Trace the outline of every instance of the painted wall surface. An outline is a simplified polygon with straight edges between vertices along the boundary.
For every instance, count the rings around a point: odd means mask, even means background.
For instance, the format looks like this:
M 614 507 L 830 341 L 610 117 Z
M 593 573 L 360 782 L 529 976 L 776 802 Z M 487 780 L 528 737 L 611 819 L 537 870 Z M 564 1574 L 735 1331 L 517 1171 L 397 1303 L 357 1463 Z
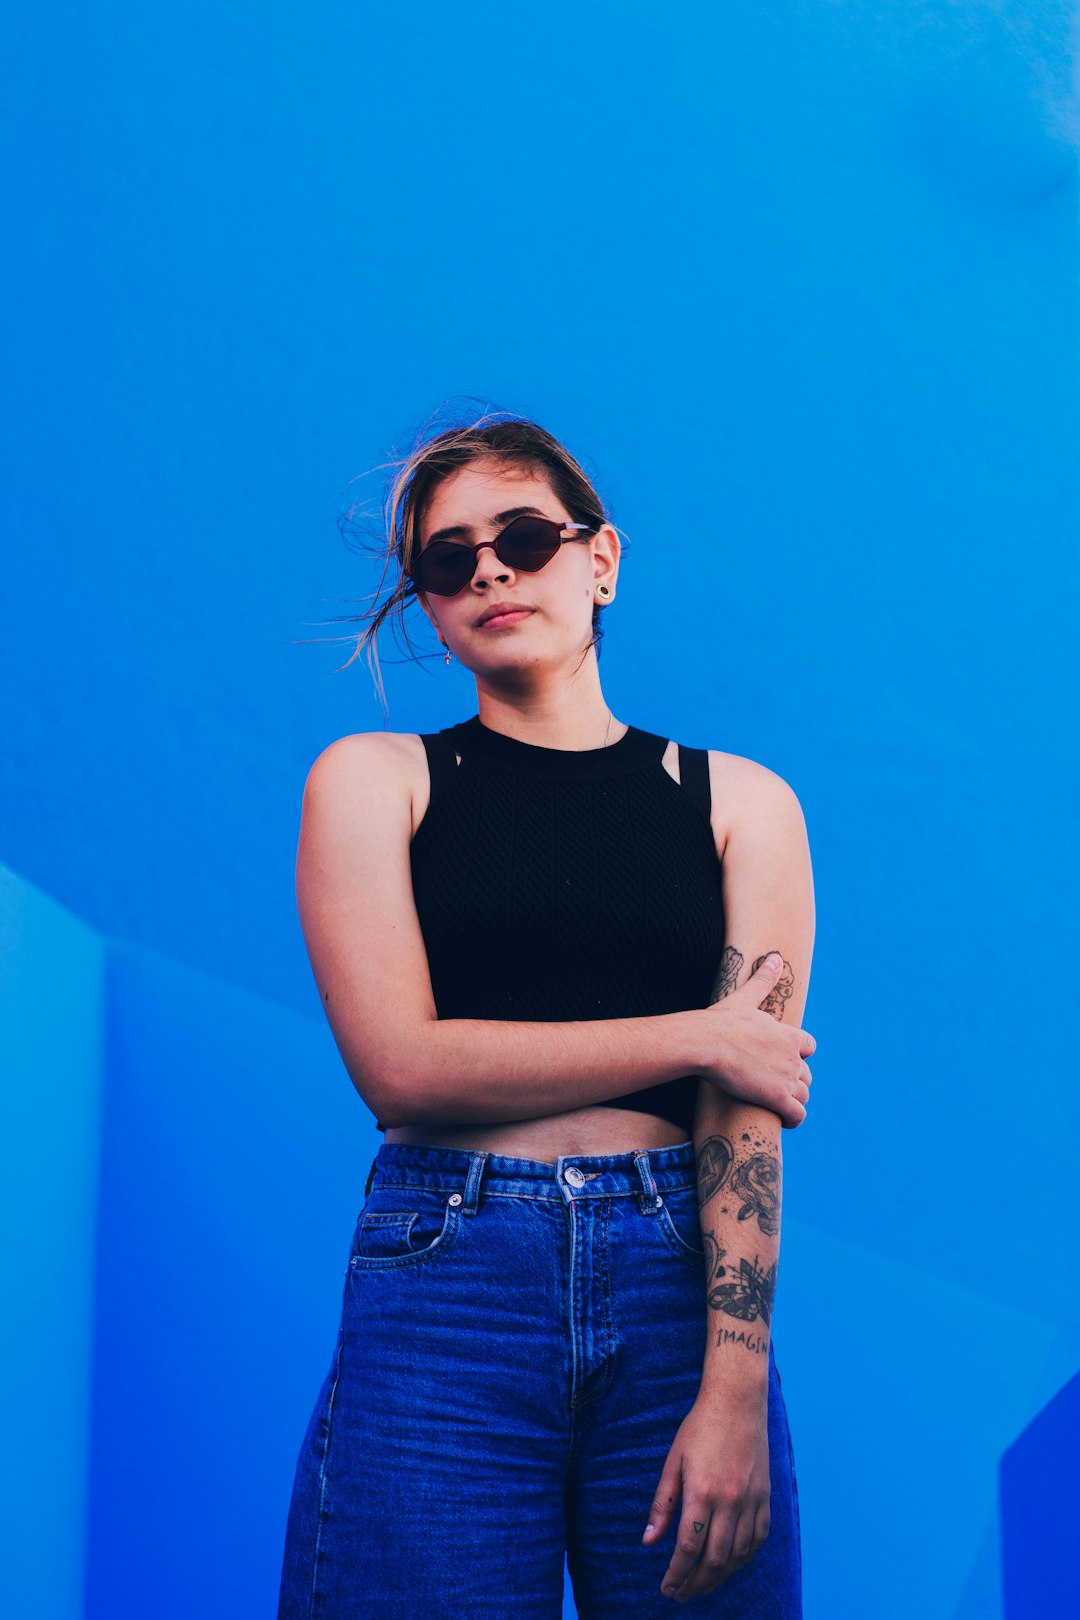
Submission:
M 379 567 L 341 541 L 338 510 L 358 497 L 377 513 L 384 464 L 443 402 L 532 414 L 581 457 L 628 542 L 600 661 L 604 692 L 619 719 L 766 763 L 799 793 L 813 851 L 819 928 L 805 1021 L 818 1041 L 812 1119 L 785 1140 L 785 1223 L 776 1330 L 799 1467 L 809 1620 L 1005 1615 L 998 1479 L 1007 1452 L 1022 1500 L 1069 1450 L 1026 1428 L 1080 1369 L 1071 930 L 1076 911 L 1076 696 L 1078 357 L 1077 11 L 1053 0 L 648 6 L 349 7 L 73 6 L 46 0 L 7 43 L 7 297 L 0 784 L 0 982 L 10 1269 L 7 1391 L 17 1458 L 6 1516 L 40 1585 L 7 1562 L 0 1607 L 35 1620 L 70 1614 L 81 1586 L 88 1617 L 154 1614 L 265 1615 L 272 1606 L 293 1456 L 331 1349 L 347 1242 L 377 1138 L 323 1022 L 294 907 L 293 866 L 303 777 L 322 747 L 349 731 L 434 729 L 476 712 L 473 683 L 415 619 L 422 667 L 384 638 L 389 720 L 347 644 L 322 644 L 379 584 Z

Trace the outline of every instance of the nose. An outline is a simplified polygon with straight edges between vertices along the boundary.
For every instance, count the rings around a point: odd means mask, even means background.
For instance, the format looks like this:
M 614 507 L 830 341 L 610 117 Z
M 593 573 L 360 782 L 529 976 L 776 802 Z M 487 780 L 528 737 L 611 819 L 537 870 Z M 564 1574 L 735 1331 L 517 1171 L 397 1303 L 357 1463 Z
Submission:
M 497 556 L 494 540 L 479 542 L 475 549 L 476 564 L 471 583 L 475 585 L 482 581 L 505 579 L 513 571 Z

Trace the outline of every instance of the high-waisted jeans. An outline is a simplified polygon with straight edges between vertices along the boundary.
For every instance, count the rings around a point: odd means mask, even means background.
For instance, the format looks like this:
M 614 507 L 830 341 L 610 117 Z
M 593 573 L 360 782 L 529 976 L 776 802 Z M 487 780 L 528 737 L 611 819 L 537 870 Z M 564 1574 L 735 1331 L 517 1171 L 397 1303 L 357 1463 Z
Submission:
M 769 1353 L 770 1531 L 757 1555 L 714 1590 L 678 1604 L 659 1590 L 673 1553 L 681 1505 L 659 1545 L 641 1543 L 668 1450 L 698 1394 L 709 1330 L 692 1141 L 668 1147 L 607 1155 L 564 1155 L 555 1163 L 421 1144 L 383 1142 L 377 1153 L 352 1239 L 336 1347 L 301 1446 L 286 1527 L 278 1620 L 560 1620 L 566 1559 L 581 1620 L 648 1620 L 686 1609 L 713 1620 L 801 1620 L 798 1502 L 786 1412 L 771 1347 Z

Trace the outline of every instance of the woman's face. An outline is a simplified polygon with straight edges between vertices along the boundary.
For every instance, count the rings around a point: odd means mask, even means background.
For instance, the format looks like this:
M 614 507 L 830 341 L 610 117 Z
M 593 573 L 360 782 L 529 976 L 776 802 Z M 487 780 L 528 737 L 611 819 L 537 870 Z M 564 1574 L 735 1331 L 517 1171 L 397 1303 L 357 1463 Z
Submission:
M 421 605 L 459 662 L 478 674 L 554 664 L 580 653 L 590 639 L 593 606 L 597 602 L 596 585 L 605 581 L 614 593 L 619 554 L 618 536 L 607 523 L 597 533 L 580 540 L 565 540 L 554 557 L 538 572 L 516 572 L 501 561 L 491 546 L 481 548 L 473 576 L 455 596 L 420 596 Z M 504 462 L 484 461 L 468 465 L 438 484 L 420 523 L 420 550 L 437 537 L 476 547 L 482 540 L 492 540 L 521 510 L 567 523 L 573 521 L 545 478 Z M 496 602 L 521 611 L 484 625 L 480 616 Z

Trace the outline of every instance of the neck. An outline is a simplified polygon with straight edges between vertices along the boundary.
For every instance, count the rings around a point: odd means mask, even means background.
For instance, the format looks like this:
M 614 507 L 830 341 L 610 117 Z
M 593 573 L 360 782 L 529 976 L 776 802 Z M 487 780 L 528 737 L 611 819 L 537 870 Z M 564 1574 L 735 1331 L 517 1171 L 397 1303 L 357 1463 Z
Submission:
M 478 712 L 481 723 L 491 729 L 534 745 L 566 750 L 585 750 L 610 746 L 626 732 L 626 725 L 614 717 L 597 685 L 588 702 L 583 695 L 565 686 L 559 693 L 543 695 L 533 694 L 510 697 L 483 691 L 477 683 Z

